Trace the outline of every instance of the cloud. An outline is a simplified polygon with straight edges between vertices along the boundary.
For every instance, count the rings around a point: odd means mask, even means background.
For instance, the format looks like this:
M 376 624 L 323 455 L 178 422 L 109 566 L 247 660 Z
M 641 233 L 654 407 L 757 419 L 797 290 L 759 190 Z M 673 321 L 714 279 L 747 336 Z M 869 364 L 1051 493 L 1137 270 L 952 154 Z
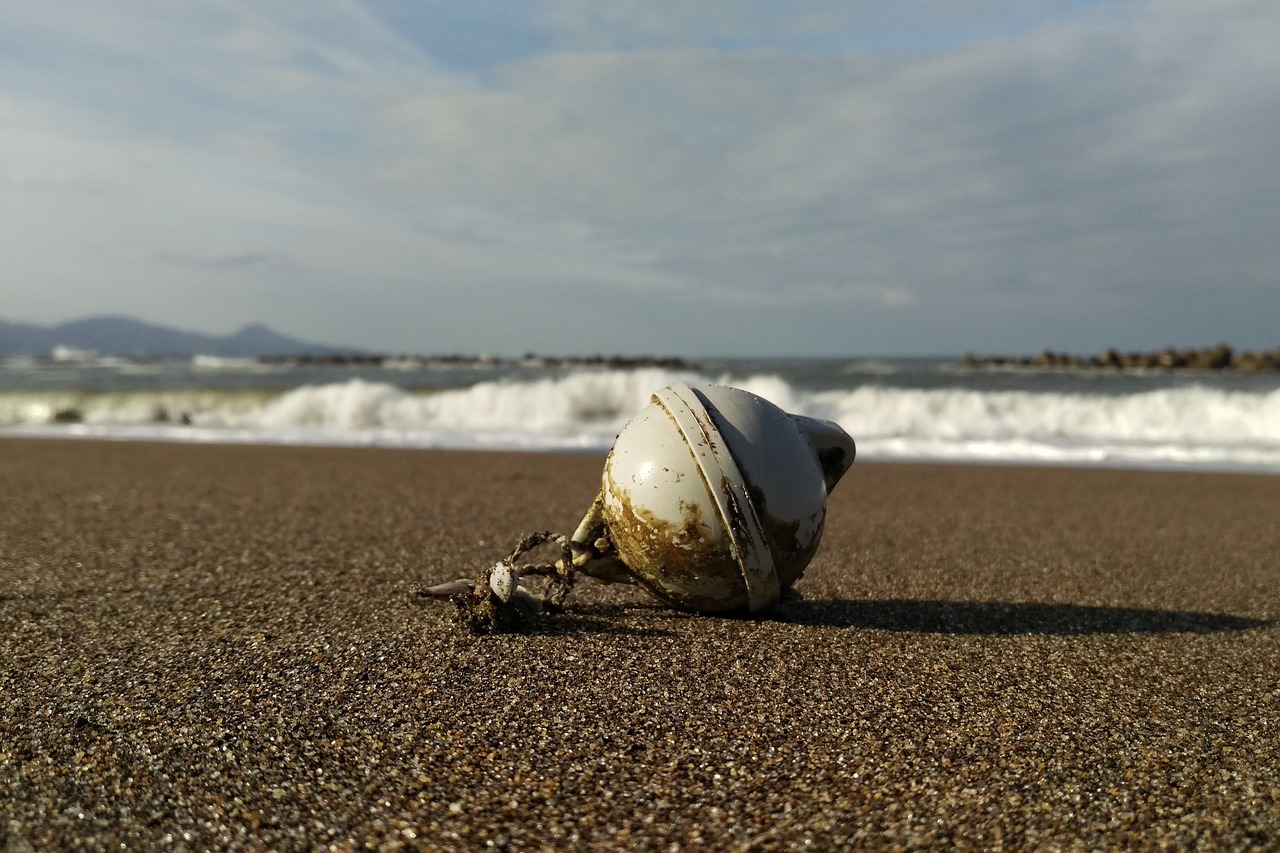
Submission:
M 488 33 L 483 19 L 429 4 L 321 0 L 296 9 L 233 1 L 181 9 L 125 0 L 105 19 L 82 0 L 20 5 L 0 13 L 0 158 L 1 212 L 16 225 L 1 241 L 6 279 L 25 281 L 10 310 L 44 320 L 60 308 L 121 300 L 192 327 L 182 313 L 269 321 L 308 337 L 355 343 L 399 334 L 402 348 L 543 350 L 525 329 L 555 325 L 567 305 L 637 320 L 605 331 L 578 325 L 580 347 L 681 350 L 695 334 L 703 351 L 740 349 L 745 328 L 769 328 L 768 346 L 780 351 L 853 340 L 859 351 L 1131 346 L 1275 335 L 1259 318 L 1275 307 L 1280 181 L 1273 166 L 1280 129 L 1280 63 L 1268 34 L 1280 30 L 1280 7 L 1261 2 L 1006 3 L 952 4 L 803 3 L 541 2 Z M 708 304 L 735 319 L 733 331 L 709 331 L 698 322 Z M 236 293 L 237 305 L 199 287 L 213 270 Z
M 605 4 L 588 0 L 548 0 L 534 5 L 533 19 L 564 51 L 693 48 L 724 50 L 774 50 L 783 52 L 833 55 L 854 52 L 934 52 L 982 39 L 1019 34 L 1086 10 L 1098 17 L 1097 3 L 1054 0 L 982 0 L 961 5 L 947 0 L 919 0 L 910 4 L 835 0 L 813 0 L 803 3 L 779 3 L 768 0 L 706 0 L 697 4 L 672 0 L 614 0 Z
M 404 101 L 383 115 L 388 176 L 433 198 L 468 197 L 496 208 L 593 224 L 601 238 L 634 246 L 661 268 L 680 269 L 708 282 L 731 280 L 740 293 L 771 290 L 788 279 L 802 300 L 806 281 L 821 282 L 814 299 L 828 300 L 826 282 L 841 279 L 897 290 L 990 292 L 1005 281 L 1020 288 L 1105 290 L 1192 266 L 1213 279 L 1204 247 L 1230 241 L 1238 223 L 1210 218 L 1213 197 L 1244 192 L 1241 164 L 1203 132 L 1209 126 L 1237 125 L 1259 145 L 1244 153 L 1262 168 L 1271 96 L 1257 79 L 1274 77 L 1274 62 L 1256 55 L 1251 77 L 1219 75 L 1223 62 L 1240 66 L 1238 32 L 1181 7 L 1180 26 L 1151 38 L 1152 19 L 1168 15 L 1167 5 L 1125 23 L 1052 27 L 1010 39 L 984 41 L 922 59 L 733 54 L 702 50 L 557 54 L 512 65 L 492 90 Z
M 266 250 L 247 249 L 198 254 L 167 252 L 158 252 L 154 259 L 167 264 L 215 273 L 229 273 L 236 274 L 279 271 L 293 265 L 292 259 L 280 253 Z

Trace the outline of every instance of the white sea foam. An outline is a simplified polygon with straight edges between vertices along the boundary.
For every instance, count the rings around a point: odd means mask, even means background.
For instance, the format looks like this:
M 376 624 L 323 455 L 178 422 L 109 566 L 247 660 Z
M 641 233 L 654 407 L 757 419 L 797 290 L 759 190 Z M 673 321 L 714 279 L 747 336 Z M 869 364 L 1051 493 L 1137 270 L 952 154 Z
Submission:
M 54 361 L 61 362 L 79 362 L 90 361 L 98 358 L 98 354 L 93 350 L 79 349 L 65 345 L 56 345 L 52 351 L 51 356 Z
M 1280 448 L 1280 390 L 1267 393 L 1229 392 L 1193 386 L 1123 395 L 1016 392 L 982 392 L 962 389 L 914 390 L 869 387 L 816 395 L 805 401 L 808 413 L 836 420 L 853 433 L 872 437 L 911 436 L 940 440 L 987 440 L 1037 439 L 1051 441 L 1185 442 L 1191 444 L 1271 444 Z
M 436 447 L 605 450 L 630 417 L 647 405 L 652 391 L 673 382 L 730 381 L 793 412 L 837 421 L 857 440 L 859 458 L 1260 470 L 1280 473 L 1280 390 L 1230 391 L 1192 385 L 1123 394 L 1091 394 L 951 388 L 923 389 L 871 386 L 825 391 L 806 391 L 775 375 L 715 377 L 658 369 L 581 371 L 553 378 L 480 382 L 469 387 L 428 393 L 411 392 L 391 383 L 359 380 L 304 386 L 283 392 L 198 391 L 77 393 L 23 391 L 0 394 L 0 422 L 10 434 L 64 434 L 199 441 L 239 441 Z M 56 412 L 74 412 L 79 423 L 50 425 Z
M 198 373 L 210 372 L 249 374 L 279 372 L 287 366 L 268 362 L 264 362 L 256 358 L 236 357 L 228 357 L 212 355 L 196 355 L 191 358 L 191 368 Z

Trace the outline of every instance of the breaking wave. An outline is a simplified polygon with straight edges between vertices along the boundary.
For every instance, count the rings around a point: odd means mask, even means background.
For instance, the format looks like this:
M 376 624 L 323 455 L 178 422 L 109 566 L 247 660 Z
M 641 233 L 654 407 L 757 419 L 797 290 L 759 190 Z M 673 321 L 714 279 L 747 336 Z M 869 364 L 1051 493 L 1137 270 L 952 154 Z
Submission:
M 1280 390 L 1238 391 L 1193 385 L 1120 394 L 987 390 L 958 387 L 921 389 L 876 385 L 817 391 L 797 387 L 778 375 L 714 376 L 655 368 L 629 370 L 586 370 L 535 380 L 496 380 L 448 390 L 414 391 L 388 382 L 360 379 L 303 386 L 284 391 L 198 390 L 80 392 L 62 391 L 13 391 L 0 393 L 0 424 L 8 434 L 51 434 L 212 441 L 349 444 L 433 447 L 606 450 L 623 424 L 648 403 L 651 391 L 674 382 L 731 382 L 793 412 L 837 421 L 856 439 L 860 458 L 1179 467 L 1280 471 Z

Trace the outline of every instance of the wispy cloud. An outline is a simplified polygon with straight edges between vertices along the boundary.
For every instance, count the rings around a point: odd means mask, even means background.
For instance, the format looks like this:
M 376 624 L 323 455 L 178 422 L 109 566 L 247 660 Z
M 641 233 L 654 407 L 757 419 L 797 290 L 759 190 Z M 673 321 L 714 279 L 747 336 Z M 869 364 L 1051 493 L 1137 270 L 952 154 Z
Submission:
M 1061 2 L 955 4 L 587 2 L 560 0 L 531 4 L 493 29 L 482 2 L 465 15 L 448 5 L 320 0 L 294 10 L 237 0 L 183 8 L 126 0 L 104 17 L 84 0 L 18 5 L 0 13 L 0 184 L 0 210 L 17 225 L 1 238 L 6 279 L 19 282 L 9 312 L 52 321 L 73 310 L 125 308 L 173 322 L 271 320 L 303 336 L 357 343 L 394 338 L 399 349 L 543 349 L 534 336 L 576 309 L 634 322 L 574 326 L 582 348 L 737 350 L 748 339 L 775 350 L 931 351 L 1231 340 L 1273 346 L 1278 270 L 1280 66 L 1270 34 L 1280 31 L 1280 7 L 1252 0 L 1095 3 Z M 222 295 L 179 283 L 215 272 L 242 282 L 232 307 Z M 734 329 L 708 328 L 706 310 L 734 317 Z M 70 198 L 75 187 L 97 187 L 94 199 Z
M 291 259 L 277 252 L 261 250 L 240 250 L 200 254 L 193 254 L 169 252 L 159 252 L 154 256 L 157 261 L 176 266 L 217 273 L 230 273 L 235 274 L 277 272 L 288 268 L 293 265 Z

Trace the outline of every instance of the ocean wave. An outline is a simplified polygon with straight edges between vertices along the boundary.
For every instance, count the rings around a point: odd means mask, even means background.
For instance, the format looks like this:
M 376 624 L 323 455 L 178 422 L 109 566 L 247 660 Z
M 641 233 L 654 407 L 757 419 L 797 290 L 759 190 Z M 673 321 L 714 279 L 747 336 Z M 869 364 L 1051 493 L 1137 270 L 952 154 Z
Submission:
M 198 373 L 212 372 L 221 373 L 253 374 L 282 372 L 286 367 L 250 357 L 233 357 L 198 354 L 191 358 L 190 363 L 192 370 Z
M 61 429 L 66 433 L 174 439 L 537 449 L 607 449 L 617 431 L 648 402 L 652 391 L 675 382 L 728 381 L 795 413 L 837 421 L 856 439 L 861 458 L 1233 468 L 1280 471 L 1280 390 L 1242 391 L 1190 386 L 1117 394 L 900 388 L 868 385 L 842 390 L 807 391 L 774 374 L 704 376 L 693 371 L 652 369 L 583 371 L 533 380 L 493 380 L 439 392 L 410 391 L 392 383 L 359 379 L 303 386 L 286 391 L 215 391 L 7 392 L 0 395 L 0 425 L 25 434 Z
M 838 421 L 852 434 L 875 438 L 904 435 L 943 440 L 1008 440 L 1025 437 L 1049 441 L 1104 441 L 1275 444 L 1280 448 L 1280 391 L 1257 393 L 1221 390 L 1192 386 L 1118 395 L 951 389 L 917 390 L 869 387 L 814 395 L 805 406 L 805 413 Z

